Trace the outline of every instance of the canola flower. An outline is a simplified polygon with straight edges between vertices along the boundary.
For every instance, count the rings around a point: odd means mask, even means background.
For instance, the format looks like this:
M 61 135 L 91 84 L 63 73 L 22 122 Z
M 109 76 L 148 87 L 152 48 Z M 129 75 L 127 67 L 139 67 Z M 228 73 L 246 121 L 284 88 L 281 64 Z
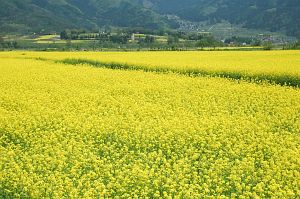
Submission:
M 10 54 L 11 58 L 0 58 L 0 197 L 15 198 L 297 198 L 300 194 L 300 89 L 264 83 L 258 84 L 221 78 L 204 77 L 194 78 L 173 74 L 146 73 L 142 71 L 127 71 L 67 65 L 53 62 L 14 58 Z M 42 54 L 35 53 L 41 57 L 46 55 Z
M 71 52 L 47 52 L 43 53 L 35 52 L 16 52 L 0 53 L 0 57 L 13 57 L 30 58 L 47 59 L 73 63 L 91 63 L 96 62 L 96 65 L 101 65 L 121 67 L 125 66 L 129 68 L 156 71 L 169 71 L 187 74 L 198 74 L 214 76 L 223 76 L 236 79 L 267 80 L 281 84 L 289 84 L 293 86 L 300 86 L 300 50 L 293 50 L 289 51 L 202 51 L 172 52 Z

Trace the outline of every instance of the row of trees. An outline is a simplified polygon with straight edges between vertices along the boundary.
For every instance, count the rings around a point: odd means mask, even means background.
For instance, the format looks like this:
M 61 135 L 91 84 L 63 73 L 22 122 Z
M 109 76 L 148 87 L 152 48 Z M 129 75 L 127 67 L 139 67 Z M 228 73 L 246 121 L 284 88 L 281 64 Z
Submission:
M 300 37 L 297 41 L 287 46 L 289 47 L 286 48 L 293 49 L 300 49 Z
M 216 39 L 210 34 L 188 33 L 184 32 L 172 31 L 160 31 L 158 32 L 156 31 L 145 30 L 137 33 L 144 36 L 138 36 L 133 39 L 139 44 L 148 44 L 148 45 L 152 44 L 157 43 L 156 36 L 165 36 L 167 39 L 167 45 L 175 45 L 183 41 L 193 41 L 196 45 L 196 47 L 206 47 L 219 46 L 223 44 Z M 66 30 L 62 31 L 60 35 L 61 39 L 70 40 L 97 40 L 101 42 L 110 42 L 120 44 L 127 44 L 132 37 L 135 32 L 130 29 L 124 29 L 124 31 L 116 30 L 118 31 L 110 32 L 88 33 L 83 30 Z
M 19 45 L 18 44 L 16 41 L 5 41 L 3 37 L 1 35 L 0 38 L 0 48 L 7 48 L 14 49 L 18 48 Z
M 97 40 L 105 42 L 111 41 L 110 42 L 123 44 L 127 43 L 131 36 L 132 35 L 130 35 L 126 33 L 121 33 L 111 34 L 110 32 L 92 33 L 86 33 L 85 31 L 81 30 L 65 30 L 61 32 L 60 37 L 61 39 L 68 40 Z

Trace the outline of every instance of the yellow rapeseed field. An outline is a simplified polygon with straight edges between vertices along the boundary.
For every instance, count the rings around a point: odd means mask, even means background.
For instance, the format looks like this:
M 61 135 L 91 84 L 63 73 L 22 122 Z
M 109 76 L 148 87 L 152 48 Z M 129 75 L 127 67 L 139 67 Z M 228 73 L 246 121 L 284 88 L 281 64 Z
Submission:
M 255 83 L 218 77 L 190 77 L 174 73 L 149 73 L 142 71 L 131 71 L 97 68 L 86 65 L 75 66 L 51 61 L 51 60 L 78 59 L 92 59 L 107 62 L 118 62 L 156 67 L 205 67 L 209 65 L 215 70 L 243 70 L 267 74 L 279 73 L 299 76 L 299 51 L 272 51 L 268 52 L 183 52 L 148 52 L 126 53 L 64 53 L 14 52 L 0 53 L 0 198 L 180 198 L 298 198 L 300 193 L 300 90 L 296 87 L 282 86 L 265 82 Z M 36 60 L 32 58 L 46 58 L 50 60 Z
M 95 60 L 104 63 L 120 63 L 144 67 L 147 68 L 163 68 L 180 71 L 193 71 L 224 72 L 228 71 L 251 75 L 266 75 L 270 76 L 274 75 L 291 76 L 296 77 L 300 80 L 300 50 L 291 50 L 289 51 L 206 51 L 168 52 L 90 52 L 47 52 L 43 53 L 37 52 L 16 52 L 0 53 L 0 57 L 42 58 L 54 60 L 75 59 Z

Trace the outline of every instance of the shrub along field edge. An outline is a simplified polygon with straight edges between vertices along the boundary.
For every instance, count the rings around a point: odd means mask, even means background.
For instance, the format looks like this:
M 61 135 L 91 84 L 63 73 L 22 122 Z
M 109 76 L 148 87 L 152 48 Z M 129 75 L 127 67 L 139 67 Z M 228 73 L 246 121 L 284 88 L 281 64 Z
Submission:
M 169 67 L 150 67 L 135 65 L 113 62 L 104 62 L 86 59 L 76 59 L 68 58 L 66 59 L 55 61 L 60 63 L 74 65 L 87 65 L 104 68 L 126 70 L 142 70 L 146 72 L 151 72 L 166 73 L 171 72 L 194 77 L 197 76 L 203 76 L 220 77 L 233 79 L 238 80 L 246 80 L 252 82 L 258 83 L 262 82 L 266 82 L 274 84 L 278 84 L 284 86 L 300 87 L 300 78 L 294 76 L 282 74 L 283 75 L 277 74 L 273 75 L 265 74 L 252 74 L 239 72 L 235 71 L 236 72 L 226 71 L 210 71 L 198 69 L 176 69 Z M 46 60 L 42 59 L 38 58 L 40 60 Z

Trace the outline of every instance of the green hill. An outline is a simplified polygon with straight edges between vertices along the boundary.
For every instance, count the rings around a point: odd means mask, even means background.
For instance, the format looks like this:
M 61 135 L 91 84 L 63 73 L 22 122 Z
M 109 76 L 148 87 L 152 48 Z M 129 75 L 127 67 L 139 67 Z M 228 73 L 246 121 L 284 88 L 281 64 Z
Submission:
M 104 26 L 129 27 L 139 27 L 151 29 L 163 29 L 175 27 L 173 22 L 169 20 L 164 16 L 167 14 L 175 15 L 185 20 L 214 24 L 224 20 L 228 21 L 233 24 L 243 25 L 246 28 L 267 30 L 270 31 L 279 31 L 292 36 L 300 36 L 300 0 L 212 0 L 109 0 L 9 0 L 0 0 L 0 32 L 17 32 L 21 33 L 47 31 L 60 31 L 67 28 L 84 28 L 94 30 Z
M 300 36 L 300 0 L 183 0 L 185 1 L 177 0 L 149 0 L 152 4 L 151 8 L 163 14 L 174 14 L 180 16 L 181 18 L 193 21 L 207 21 L 213 24 L 221 21 L 223 19 L 235 24 L 242 24 L 245 28 L 262 29 L 272 31 L 280 31 L 293 36 Z
M 86 1 L 78 0 L 13 0 L 9 1 L 5 0 L 0 0 L 0 28 L 1 32 L 19 32 L 19 33 L 47 31 L 60 31 L 67 28 L 76 28 L 97 29 L 102 26 L 106 25 L 124 27 L 140 27 L 152 29 L 160 29 L 169 27 L 167 19 L 151 10 L 145 8 L 136 2 L 123 0 L 84 0 Z

